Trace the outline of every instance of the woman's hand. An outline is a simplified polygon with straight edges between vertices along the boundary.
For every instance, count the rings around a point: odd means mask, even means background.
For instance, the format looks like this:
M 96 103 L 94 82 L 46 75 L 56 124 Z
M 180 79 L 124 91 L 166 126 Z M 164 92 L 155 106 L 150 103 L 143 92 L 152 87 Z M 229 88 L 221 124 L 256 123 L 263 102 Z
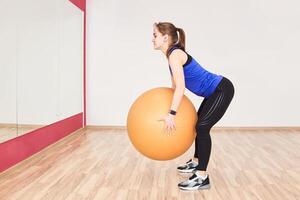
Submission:
M 175 116 L 171 114 L 169 114 L 164 117 L 158 120 L 159 121 L 164 121 L 165 123 L 164 129 L 167 134 L 170 135 L 176 130 L 175 123 Z

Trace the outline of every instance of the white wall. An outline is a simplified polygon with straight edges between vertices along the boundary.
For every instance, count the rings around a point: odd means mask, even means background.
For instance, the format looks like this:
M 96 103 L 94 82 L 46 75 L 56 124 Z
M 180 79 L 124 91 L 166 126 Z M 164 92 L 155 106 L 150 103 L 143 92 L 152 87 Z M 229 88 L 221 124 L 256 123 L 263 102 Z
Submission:
M 300 44 L 299 1 L 293 0 L 281 1 L 266 0 L 240 1 L 236 0 L 220 1 L 206 1 L 192 0 L 187 2 L 168 0 L 163 1 L 155 0 L 150 1 L 122 0 L 97 0 L 88 2 L 87 6 L 88 22 L 87 36 L 88 40 L 87 59 L 87 125 L 126 125 L 127 112 L 135 99 L 144 91 L 154 87 L 171 86 L 167 62 L 162 53 L 152 49 L 152 23 L 160 21 L 170 21 L 185 30 L 187 37 L 187 50 L 198 62 L 211 71 L 225 76 L 232 80 L 235 86 L 235 97 L 226 114 L 216 126 L 300 126 L 300 100 L 299 61 Z M 198 109 L 202 99 L 186 92 Z
M 5 0 L 1 0 L 0 19 L 0 51 L 1 55 L 0 64 L 0 87 L 1 91 L 0 104 L 0 123 L 39 124 L 49 124 L 81 112 L 83 112 L 83 18 L 83 12 L 68 0 L 31 0 L 21 1 L 15 0 L 11 1 Z

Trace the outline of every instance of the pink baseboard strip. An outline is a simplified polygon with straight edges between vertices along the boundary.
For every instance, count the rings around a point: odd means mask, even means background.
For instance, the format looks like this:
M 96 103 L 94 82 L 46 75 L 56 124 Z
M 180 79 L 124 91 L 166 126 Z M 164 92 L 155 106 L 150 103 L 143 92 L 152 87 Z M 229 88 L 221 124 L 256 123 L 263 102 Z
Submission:
M 7 169 L 16 164 L 27 158 L 43 149 L 68 135 L 77 130 L 83 127 L 83 112 L 75 115 L 33 131 L 0 144 L 0 173 Z

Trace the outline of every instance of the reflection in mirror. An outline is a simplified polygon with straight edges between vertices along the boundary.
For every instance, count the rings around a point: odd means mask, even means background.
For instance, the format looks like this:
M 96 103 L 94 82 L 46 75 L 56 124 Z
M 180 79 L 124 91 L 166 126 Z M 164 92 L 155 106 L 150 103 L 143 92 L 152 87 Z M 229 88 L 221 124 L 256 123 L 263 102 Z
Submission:
M 15 79 L 16 69 L 13 62 L 16 60 L 14 59 L 11 60 L 12 55 L 5 55 L 12 49 L 6 49 L 6 53 L 2 51 L 1 45 L 0 50 L 1 55 L 4 55 L 2 59 L 0 59 L 0 89 L 1 93 L 0 98 L 0 143 L 2 143 L 13 138 L 17 137 L 16 104 L 16 77 Z M 4 44 L 10 41 L 1 41 L 3 37 L 3 32 L 0 32 L 0 44 Z
M 19 17 L 17 30 L 18 46 L 17 56 L 18 60 L 17 71 L 17 83 L 18 91 L 17 98 L 18 116 L 18 136 L 82 112 L 83 68 L 83 13 L 76 7 L 68 1 L 61 0 L 40 2 L 35 0 L 20 2 L 22 8 L 18 12 Z
M 58 37 L 57 14 L 57 10 L 55 6 L 55 2 L 45 1 L 39 3 L 34 0 L 27 1 L 20 1 L 18 13 L 17 30 L 17 100 L 18 116 L 18 136 L 22 135 L 29 132 L 44 126 L 58 121 L 58 47 Z
M 12 5 L 7 2 L 1 2 L 0 11 L 0 68 L 0 132 L 0 143 L 2 143 L 13 138 L 17 136 L 17 124 L 16 91 L 16 26 L 15 19 L 16 18 L 12 17 L 7 20 L 10 13 L 13 14 L 11 11 Z
M 84 45 L 83 37 L 84 39 L 84 26 L 83 22 L 84 18 L 84 13 L 77 7 L 68 1 L 58 0 L 59 32 L 59 37 L 58 41 L 59 47 L 59 61 L 58 67 L 59 75 L 58 80 L 59 84 L 58 88 L 58 107 L 59 119 L 61 120 L 77 114 L 83 112 L 83 94 L 84 82 L 83 78 L 84 48 L 83 43 Z
M 83 20 L 84 16 L 82 11 L 69 1 L 65 0 L 49 0 L 45 1 L 31 0 L 24 1 L 12 0 L 6 0 L 1 3 L 0 12 L 0 51 L 1 55 L 0 64 L 0 143 L 67 118 L 77 114 L 83 112 Z

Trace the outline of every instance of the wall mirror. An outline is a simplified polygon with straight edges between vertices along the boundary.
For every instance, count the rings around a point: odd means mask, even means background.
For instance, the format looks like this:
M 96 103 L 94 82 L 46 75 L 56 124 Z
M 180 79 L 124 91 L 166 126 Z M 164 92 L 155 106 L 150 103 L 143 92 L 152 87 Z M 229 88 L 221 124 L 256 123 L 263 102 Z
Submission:
M 74 5 L 67 0 L 45 0 L 41 1 L 35 0 L 23 1 L 11 0 L 1 1 L 0 16 L 0 71 L 0 143 L 4 142 L 23 135 L 74 115 L 83 112 L 83 13 Z

